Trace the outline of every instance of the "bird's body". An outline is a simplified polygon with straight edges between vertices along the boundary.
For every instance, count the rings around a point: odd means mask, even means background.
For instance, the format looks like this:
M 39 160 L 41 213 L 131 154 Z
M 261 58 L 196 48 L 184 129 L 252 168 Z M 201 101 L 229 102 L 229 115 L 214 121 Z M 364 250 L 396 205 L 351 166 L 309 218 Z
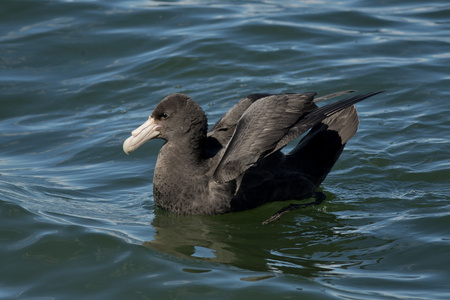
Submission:
M 182 94 L 171 94 L 158 104 L 147 122 L 133 132 L 124 144 L 124 151 L 128 153 L 133 151 L 148 140 L 154 138 L 160 138 L 166 141 L 159 153 L 153 178 L 154 200 L 159 207 L 180 214 L 219 214 L 250 209 L 272 201 L 299 200 L 317 196 L 315 191 L 325 178 L 339 157 L 346 143 L 356 132 L 359 121 L 354 104 L 378 93 L 370 93 L 341 100 L 318 108 L 316 103 L 322 100 L 350 92 L 346 91 L 314 99 L 315 93 L 269 95 L 271 94 L 253 94 L 241 100 L 234 106 L 207 132 L 207 118 L 200 106 L 187 96 Z M 285 154 L 280 151 L 284 146 L 309 130 L 310 131 L 291 152 Z

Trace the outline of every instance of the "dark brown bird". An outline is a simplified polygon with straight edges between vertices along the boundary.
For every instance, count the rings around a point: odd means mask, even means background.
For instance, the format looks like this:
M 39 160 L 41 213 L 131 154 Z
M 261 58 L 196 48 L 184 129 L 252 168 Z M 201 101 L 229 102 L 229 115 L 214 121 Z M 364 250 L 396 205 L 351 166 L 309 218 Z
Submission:
M 326 99 L 352 92 L 344 91 L 314 99 L 316 93 L 312 92 L 296 94 L 252 94 L 239 101 L 208 132 L 206 115 L 199 105 L 189 97 L 183 94 L 172 94 L 163 99 L 156 107 L 146 122 L 132 132 L 132 136 L 124 142 L 123 149 L 127 154 L 135 150 L 150 139 L 157 138 L 166 140 L 158 155 L 153 181 L 154 201 L 158 207 L 183 215 L 203 214 L 212 215 L 251 209 L 272 201 L 299 200 L 315 197 L 316 201 L 305 205 L 317 204 L 325 198 L 325 194 L 315 191 L 325 178 L 339 157 L 347 141 L 356 133 L 359 121 L 354 104 L 380 93 L 376 92 L 358 95 L 319 107 L 315 104 Z M 287 154 L 281 152 L 281 148 L 309 130 L 308 134 L 303 137 L 295 148 Z M 270 218 L 267 223 L 279 218 L 282 214 L 304 205 L 298 204 L 287 207 Z

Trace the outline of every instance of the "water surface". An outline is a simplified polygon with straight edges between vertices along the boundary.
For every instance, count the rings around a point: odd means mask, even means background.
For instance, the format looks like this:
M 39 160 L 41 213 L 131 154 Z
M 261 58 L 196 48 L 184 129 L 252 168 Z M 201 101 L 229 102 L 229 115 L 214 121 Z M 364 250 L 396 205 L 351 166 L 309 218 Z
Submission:
M 247 299 L 251 297 L 269 299 L 448 299 L 450 294 L 450 218 L 449 165 L 450 127 L 449 117 L 450 7 L 446 1 L 233 1 L 225 4 L 212 1 L 2 1 L 0 13 L 0 133 L 1 141 L 0 164 L 0 298 L 7 299 Z M 321 95 L 346 88 L 367 91 L 387 90 L 384 94 L 358 104 L 360 128 L 321 187 L 328 200 L 322 205 L 283 216 L 281 221 L 264 227 L 260 223 L 286 203 L 270 204 L 251 211 L 220 216 L 181 217 L 159 210 L 153 203 L 152 178 L 160 141 L 152 141 L 128 157 L 122 151 L 122 141 L 143 121 L 162 98 L 177 91 L 188 94 L 204 107 L 211 125 L 239 99 L 253 92 L 291 92 L 316 91 Z

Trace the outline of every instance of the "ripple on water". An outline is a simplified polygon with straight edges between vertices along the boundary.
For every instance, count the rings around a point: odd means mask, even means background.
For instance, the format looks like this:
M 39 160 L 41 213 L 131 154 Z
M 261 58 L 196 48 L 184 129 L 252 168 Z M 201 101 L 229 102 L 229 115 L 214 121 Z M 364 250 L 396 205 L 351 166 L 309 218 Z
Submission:
M 83 2 L 55 1 L 44 5 L 35 1 L 20 2 L 5 0 L 0 12 L 2 52 L 0 82 L 2 105 L 0 113 L 2 152 L 0 159 L 0 256 L 9 258 L 2 264 L 1 297 L 106 298 L 234 298 L 262 297 L 328 299 L 448 298 L 449 211 L 448 116 L 448 7 L 442 2 L 412 3 L 266 1 L 259 3 L 205 3 L 201 1 L 160 2 L 156 1 Z M 358 104 L 361 126 L 321 188 L 327 195 L 326 203 L 283 216 L 282 221 L 265 227 L 260 222 L 286 205 L 278 202 L 248 212 L 212 217 L 177 217 L 154 207 L 151 183 L 157 152 L 163 142 L 148 143 L 140 151 L 125 157 L 120 146 L 131 130 L 142 122 L 161 98 L 173 92 L 187 93 L 203 106 L 212 125 L 235 101 L 253 92 L 318 91 L 322 95 L 332 91 L 357 88 L 360 92 L 386 90 L 383 95 Z

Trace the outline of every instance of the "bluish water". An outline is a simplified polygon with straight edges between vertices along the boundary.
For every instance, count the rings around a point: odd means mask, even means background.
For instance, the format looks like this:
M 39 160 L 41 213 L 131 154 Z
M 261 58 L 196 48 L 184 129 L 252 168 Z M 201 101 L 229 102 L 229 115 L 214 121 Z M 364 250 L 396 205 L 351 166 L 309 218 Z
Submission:
M 0 140 L 0 299 L 245 299 L 256 297 L 263 299 L 448 299 L 450 295 L 450 212 L 449 167 L 450 127 L 449 115 L 450 5 L 445 1 L 203 1 L 28 1 L 2 0 L 0 7 Z M 239 99 L 253 92 L 288 92 L 317 91 L 322 95 L 347 88 L 365 91 L 387 90 L 384 94 L 358 104 L 360 128 L 321 187 L 328 199 L 324 205 L 285 215 L 281 221 L 264 227 L 260 222 L 286 204 L 277 202 L 251 211 L 220 216 L 180 217 L 157 209 L 153 204 L 152 177 L 160 142 L 153 140 L 128 157 L 122 151 L 122 141 L 142 122 L 161 99 L 174 91 L 188 94 L 203 106 L 212 124 Z

